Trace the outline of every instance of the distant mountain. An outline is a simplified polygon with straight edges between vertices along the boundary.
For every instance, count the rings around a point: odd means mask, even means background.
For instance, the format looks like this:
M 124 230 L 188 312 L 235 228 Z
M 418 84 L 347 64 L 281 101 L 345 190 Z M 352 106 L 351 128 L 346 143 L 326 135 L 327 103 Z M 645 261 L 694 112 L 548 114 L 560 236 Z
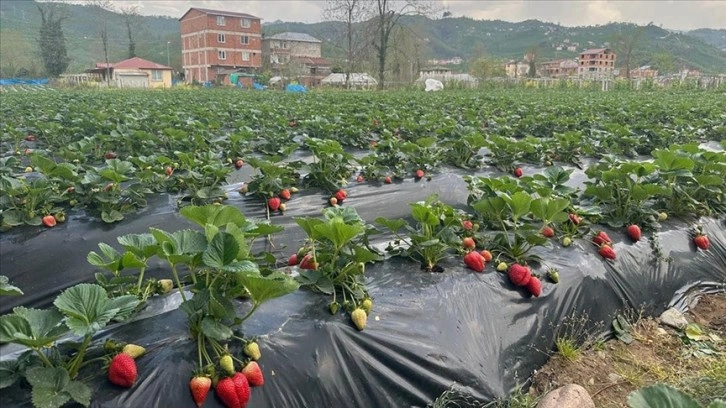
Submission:
M 405 17 L 400 21 L 424 39 L 428 58 L 446 59 L 458 56 L 466 60 L 484 54 L 501 59 L 520 58 L 532 46 L 539 45 L 539 60 L 555 58 L 575 58 L 583 48 L 599 47 L 605 44 L 618 32 L 632 29 L 632 25 L 619 23 L 584 27 L 569 27 L 533 20 L 516 23 L 496 20 L 481 21 L 463 17 L 436 19 L 421 17 Z M 66 4 L 61 6 L 68 17 L 62 24 L 71 61 L 68 72 L 81 72 L 104 58 L 100 34 L 102 21 L 107 21 L 110 62 L 127 58 L 128 40 L 121 15 L 89 6 Z M 672 55 L 676 67 L 691 67 L 707 72 L 726 72 L 726 30 L 701 29 L 683 33 L 667 30 L 652 25 L 647 27 L 639 48 L 634 57 L 633 66 L 650 63 L 653 55 L 657 53 Z M 0 76 L 14 76 L 21 70 L 32 75 L 42 75 L 42 69 L 37 41 L 40 24 L 40 17 L 35 0 L 0 1 Z M 181 69 L 181 44 L 178 17 L 140 16 L 134 34 L 138 56 L 163 64 L 169 62 L 177 69 Z M 306 33 L 323 40 L 323 55 L 339 61 L 344 58 L 343 27 L 341 22 L 293 23 L 274 21 L 263 24 L 265 36 L 289 30 Z M 574 46 L 577 51 L 568 51 L 567 46 Z
M 706 43 L 711 45 L 722 50 L 722 51 L 726 51 L 726 29 L 715 29 L 703 28 L 701 29 L 693 30 L 686 33 L 689 35 L 700 39 Z

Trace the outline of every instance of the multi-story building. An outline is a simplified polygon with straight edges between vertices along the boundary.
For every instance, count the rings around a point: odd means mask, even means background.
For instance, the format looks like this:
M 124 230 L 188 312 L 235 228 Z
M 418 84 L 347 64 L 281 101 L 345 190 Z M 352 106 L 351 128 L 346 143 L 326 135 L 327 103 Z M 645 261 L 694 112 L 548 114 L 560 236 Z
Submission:
M 283 77 L 294 78 L 307 87 L 320 85 L 320 81 L 330 73 L 331 69 L 330 61 L 322 57 L 322 41 L 303 33 L 285 32 L 268 37 L 262 38 L 262 50 L 265 65 L 270 67 L 274 73 Z
M 578 76 L 582 78 L 603 78 L 612 77 L 616 59 L 616 55 L 609 48 L 599 48 L 597 49 L 589 49 L 580 53 L 578 63 Z
M 520 61 L 510 60 L 505 65 L 505 72 L 508 78 L 520 78 L 525 77 L 529 74 L 530 66 L 528 62 L 524 61 Z
M 181 24 L 182 54 L 182 62 L 186 82 L 194 81 L 224 83 L 232 72 L 244 72 L 251 73 L 262 66 L 261 23 L 261 19 L 250 14 L 198 8 L 192 7 L 179 20 Z M 251 83 L 253 78 L 245 77 L 240 77 L 242 81 L 247 81 Z

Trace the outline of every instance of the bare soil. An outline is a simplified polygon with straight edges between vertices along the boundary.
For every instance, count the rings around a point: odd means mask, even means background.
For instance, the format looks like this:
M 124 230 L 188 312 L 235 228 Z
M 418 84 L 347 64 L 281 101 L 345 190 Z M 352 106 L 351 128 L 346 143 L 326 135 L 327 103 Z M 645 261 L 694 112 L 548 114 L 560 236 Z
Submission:
M 688 321 L 699 325 L 706 335 L 712 334 L 719 337 L 695 342 L 685 337 L 682 331 L 662 326 L 653 318 L 640 319 L 633 327 L 631 333 L 634 341 L 629 345 L 617 340 L 612 340 L 583 351 L 575 361 L 569 361 L 557 352 L 546 365 L 536 372 L 530 394 L 538 397 L 557 387 L 572 383 L 582 385 L 592 396 L 596 406 L 604 408 L 627 407 L 626 400 L 629 393 L 639 388 L 657 383 L 667 383 L 690 393 L 703 401 L 715 396 L 726 397 L 726 318 L 726 294 L 703 295 L 693 309 L 684 315 Z M 707 354 L 701 353 L 705 349 Z

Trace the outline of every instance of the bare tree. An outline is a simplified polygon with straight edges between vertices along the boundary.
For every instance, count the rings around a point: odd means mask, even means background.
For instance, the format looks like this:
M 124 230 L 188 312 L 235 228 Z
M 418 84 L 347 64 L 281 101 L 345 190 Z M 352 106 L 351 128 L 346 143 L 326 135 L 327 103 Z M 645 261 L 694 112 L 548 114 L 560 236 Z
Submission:
M 86 0 L 86 4 L 97 9 L 98 16 L 100 25 L 99 32 L 102 42 L 102 46 L 104 54 L 106 75 L 106 82 L 109 83 L 110 79 L 110 70 L 108 54 L 108 20 L 103 15 L 105 11 L 114 11 L 114 6 L 111 0 Z
M 399 24 L 400 17 L 408 15 L 428 15 L 434 11 L 433 4 L 427 1 L 415 0 L 375 0 L 373 13 L 374 19 L 375 38 L 373 45 L 377 54 L 378 66 L 378 89 L 384 89 L 385 85 L 385 75 L 387 58 L 390 39 L 395 27 Z
M 345 76 L 346 74 L 346 88 L 350 88 L 350 76 L 354 66 L 355 61 L 357 61 L 364 43 L 361 39 L 356 28 L 356 24 L 361 24 L 369 14 L 370 2 L 365 0 L 327 0 L 323 13 L 325 19 L 332 21 L 343 21 L 345 25 L 346 51 Z
M 137 26 L 139 14 L 138 11 L 138 5 L 130 5 L 125 7 L 121 7 L 120 10 L 127 30 L 127 34 L 129 43 L 128 50 L 128 58 L 132 58 L 136 56 L 136 44 L 133 35 L 134 30 L 133 29 Z
M 618 58 L 622 60 L 626 73 L 626 77 L 629 81 L 631 78 L 631 65 L 634 51 L 637 49 L 647 26 L 634 26 L 633 28 L 625 32 L 621 32 L 617 33 L 613 36 L 612 43 L 613 48 Z

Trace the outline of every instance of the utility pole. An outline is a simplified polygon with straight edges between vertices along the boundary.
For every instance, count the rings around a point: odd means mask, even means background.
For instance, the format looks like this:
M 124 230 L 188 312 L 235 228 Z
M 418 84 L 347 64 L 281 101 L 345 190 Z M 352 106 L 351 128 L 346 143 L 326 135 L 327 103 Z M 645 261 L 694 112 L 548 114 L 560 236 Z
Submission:
M 170 53 L 169 51 L 170 41 L 167 41 L 167 66 L 171 67 L 170 66 Z

